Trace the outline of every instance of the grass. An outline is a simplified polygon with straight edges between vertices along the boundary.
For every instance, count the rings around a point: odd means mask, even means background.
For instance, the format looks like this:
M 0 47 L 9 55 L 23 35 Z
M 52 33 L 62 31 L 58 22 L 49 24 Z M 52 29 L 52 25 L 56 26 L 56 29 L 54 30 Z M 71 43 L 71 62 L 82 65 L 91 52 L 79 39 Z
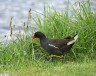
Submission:
M 25 67 L 20 67 L 19 70 L 16 66 L 16 69 L 12 69 L 14 68 L 7 70 L 8 69 L 5 70 L 4 68 L 4 72 L 2 69 L 2 73 L 5 73 L 10 75 L 11 76 L 40 76 L 38 75 L 43 76 L 54 76 L 52 75 L 57 76 L 82 76 L 80 75 L 85 76 L 95 76 L 96 74 L 96 68 L 95 70 L 96 66 L 95 62 L 93 63 L 94 62 L 90 63 L 92 62 L 88 63 L 73 63 L 75 62 L 71 63 L 73 62 L 69 63 L 63 63 L 65 64 L 58 62 L 54 63 L 56 62 L 51 63 L 53 62 L 41 62 L 43 61 L 39 62 L 32 63 L 32 65 L 26 67 L 24 66 Z
M 96 27 L 96 20 L 95 22 L 96 17 L 96 13 L 92 12 L 91 9 L 90 5 L 89 0 L 86 1 L 88 2 L 81 4 L 83 3 L 79 3 L 80 11 L 73 8 L 73 12 L 71 16 L 68 14 L 68 10 L 64 12 L 62 10 L 62 13 L 58 13 L 56 10 L 51 12 L 51 8 L 50 11 L 46 11 L 50 9 L 45 9 L 44 12 L 45 12 L 44 15 L 43 24 L 40 18 L 38 17 L 36 21 L 37 21 L 38 29 L 44 33 L 48 38 L 63 38 L 69 35 L 74 36 L 72 35 L 78 34 L 79 36 L 78 40 L 77 41 L 72 49 L 72 53 L 70 53 L 70 55 L 69 60 L 70 58 L 70 57 L 78 61 L 82 61 L 84 58 L 84 60 L 89 59 L 95 59 L 96 55 L 96 38 L 95 40 L 96 36 L 96 30 L 95 25 Z M 68 60 L 68 57 L 67 58 Z
M 37 15 L 37 18 L 33 18 L 32 15 L 31 8 L 29 11 L 28 17 L 28 21 L 23 24 L 24 31 L 24 35 L 20 32 L 17 38 L 17 39 L 9 41 L 11 42 L 0 43 L 0 73 L 7 73 L 11 75 L 12 76 L 35 76 L 40 76 L 38 75 L 45 76 L 54 76 L 52 75 L 59 76 L 82 76 L 95 76 L 96 74 L 96 63 L 95 65 L 96 59 L 96 18 L 96 13 L 91 11 L 89 0 L 87 0 L 86 3 L 79 3 L 80 9 L 80 11 L 73 8 L 73 11 L 71 17 L 68 13 L 68 11 L 57 12 L 56 10 L 49 8 L 45 6 L 44 9 L 43 19 L 41 18 Z M 73 35 L 77 33 L 79 36 L 79 37 L 72 49 L 71 52 L 65 55 L 64 54 L 64 58 L 63 63 L 61 60 L 57 59 L 53 62 L 48 61 L 48 53 L 40 47 L 39 40 L 37 39 L 33 41 L 32 41 L 31 36 L 29 33 L 31 27 L 32 29 L 32 34 L 35 30 L 36 32 L 36 28 L 32 26 L 32 20 L 36 23 L 38 30 L 39 30 L 45 34 L 48 38 L 63 38 L 69 35 L 73 36 Z M 15 28 L 13 27 L 12 18 L 13 18 L 12 16 L 10 23 L 10 37 L 14 36 L 13 35 L 13 32 Z

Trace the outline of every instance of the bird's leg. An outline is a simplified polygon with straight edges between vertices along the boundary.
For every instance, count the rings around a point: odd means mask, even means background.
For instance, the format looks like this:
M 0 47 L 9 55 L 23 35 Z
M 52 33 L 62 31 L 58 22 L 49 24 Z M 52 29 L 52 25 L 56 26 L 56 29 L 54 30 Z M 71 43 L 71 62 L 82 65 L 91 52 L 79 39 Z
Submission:
M 61 59 L 65 56 L 61 55 L 60 56 L 54 55 L 50 55 L 53 57 L 60 58 Z
M 58 58 L 63 62 L 64 60 L 64 56 L 62 55 L 60 56 L 55 56 Z
M 62 55 L 60 56 L 55 56 L 58 58 L 63 62 L 64 58 L 64 56 Z
M 50 59 L 48 60 L 53 62 L 54 60 L 54 58 L 59 58 L 63 63 L 64 57 L 63 55 L 58 56 L 56 55 L 50 55 L 49 57 Z
M 54 58 L 58 58 L 62 59 L 62 63 L 63 62 L 64 56 L 63 55 L 59 56 L 55 55 L 53 55 L 49 56 L 49 57 L 53 63 L 54 59 Z
M 63 55 L 59 56 L 55 55 L 51 55 L 50 57 L 49 55 L 49 58 L 56 57 L 61 59 L 65 57 Z
M 53 63 L 53 55 L 50 55 L 49 57 L 49 61 L 52 61 Z
M 61 58 L 62 64 L 64 60 L 64 56 L 62 54 Z

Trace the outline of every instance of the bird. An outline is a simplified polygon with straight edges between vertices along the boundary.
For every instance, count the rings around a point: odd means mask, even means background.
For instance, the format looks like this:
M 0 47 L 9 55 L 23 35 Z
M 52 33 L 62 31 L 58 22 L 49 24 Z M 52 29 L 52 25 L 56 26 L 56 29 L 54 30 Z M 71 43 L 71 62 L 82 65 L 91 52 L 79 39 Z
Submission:
M 41 47 L 44 49 L 53 57 L 55 56 L 63 58 L 61 57 L 65 56 L 63 55 L 69 52 L 76 41 L 78 37 L 78 35 L 77 34 L 73 36 L 74 37 L 69 36 L 65 38 L 57 39 L 51 39 L 46 37 L 42 32 L 38 31 L 37 32 L 36 31 L 32 37 L 33 41 L 35 38 L 39 38 Z

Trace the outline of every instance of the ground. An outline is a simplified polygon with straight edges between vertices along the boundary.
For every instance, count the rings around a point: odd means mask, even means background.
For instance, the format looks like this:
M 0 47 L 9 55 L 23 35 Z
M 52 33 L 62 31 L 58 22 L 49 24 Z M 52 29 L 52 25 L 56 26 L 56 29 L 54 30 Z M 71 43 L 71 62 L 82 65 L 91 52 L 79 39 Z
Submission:
M 39 61 L 36 62 L 29 65 L 31 66 L 27 66 L 27 64 L 25 68 L 25 65 L 23 68 L 23 66 L 18 68 L 14 68 L 16 69 L 12 68 L 4 70 L 1 70 L 1 73 L 9 74 L 9 76 L 96 76 L 96 63 L 94 62 L 83 62 L 79 63 L 73 62 L 64 63 L 60 62 L 37 62 Z

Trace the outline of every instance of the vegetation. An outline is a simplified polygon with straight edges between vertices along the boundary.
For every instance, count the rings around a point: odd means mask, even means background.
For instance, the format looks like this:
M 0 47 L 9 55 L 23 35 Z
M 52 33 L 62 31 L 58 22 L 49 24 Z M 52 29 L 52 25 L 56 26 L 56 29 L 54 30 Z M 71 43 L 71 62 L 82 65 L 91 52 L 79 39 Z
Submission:
M 54 76 L 52 75 L 59 76 L 82 76 L 95 76 L 96 74 L 96 63 L 95 65 L 96 57 L 96 13 L 94 12 L 92 12 L 90 5 L 89 0 L 84 4 L 81 3 L 79 4 L 80 8 L 80 10 L 75 10 L 73 7 L 73 11 L 71 15 L 71 17 L 68 13 L 68 11 L 62 11 L 62 13 L 60 13 L 53 9 L 49 8 L 45 6 L 44 9 L 43 19 L 41 21 L 41 19 L 38 15 L 36 19 L 32 17 L 30 8 L 28 16 L 28 21 L 26 22 L 24 22 L 24 34 L 26 35 L 21 35 L 15 40 L 13 40 L 8 43 L 6 42 L 2 44 L 1 42 L 0 45 L 0 73 L 7 73 L 13 76 L 22 76 L 26 75 L 31 76 L 40 76 L 38 75 L 45 76 Z M 72 36 L 77 33 L 79 36 L 78 40 L 77 41 L 73 47 L 70 53 L 66 54 L 64 57 L 63 63 L 60 59 L 56 59 L 54 62 L 50 62 L 48 59 L 48 53 L 47 53 L 40 47 L 39 40 L 37 39 L 33 41 L 32 42 L 31 36 L 28 32 L 29 28 L 32 28 L 32 33 L 36 30 L 31 24 L 31 23 L 33 19 L 36 24 L 38 29 L 39 30 L 45 34 L 48 38 L 63 38 L 69 35 L 73 35 Z M 10 36 L 12 36 L 13 27 L 12 24 L 12 19 L 11 17 L 10 26 Z
M 2 73 L 6 73 L 10 75 L 11 76 L 54 76 L 52 75 L 57 76 L 82 76 L 80 75 L 85 76 L 95 76 L 96 74 L 96 66 L 95 62 L 89 63 L 77 63 L 75 62 L 71 63 L 73 62 L 69 63 L 64 63 L 56 62 L 58 63 L 51 62 L 47 62 L 49 61 L 45 62 L 41 61 L 42 62 L 39 61 L 34 63 L 33 61 L 32 65 L 28 66 L 24 67 L 26 66 L 21 65 L 22 67 L 19 66 L 19 70 L 17 67 L 18 67 L 17 65 L 15 69 L 11 68 L 2 70 L 0 72 Z

